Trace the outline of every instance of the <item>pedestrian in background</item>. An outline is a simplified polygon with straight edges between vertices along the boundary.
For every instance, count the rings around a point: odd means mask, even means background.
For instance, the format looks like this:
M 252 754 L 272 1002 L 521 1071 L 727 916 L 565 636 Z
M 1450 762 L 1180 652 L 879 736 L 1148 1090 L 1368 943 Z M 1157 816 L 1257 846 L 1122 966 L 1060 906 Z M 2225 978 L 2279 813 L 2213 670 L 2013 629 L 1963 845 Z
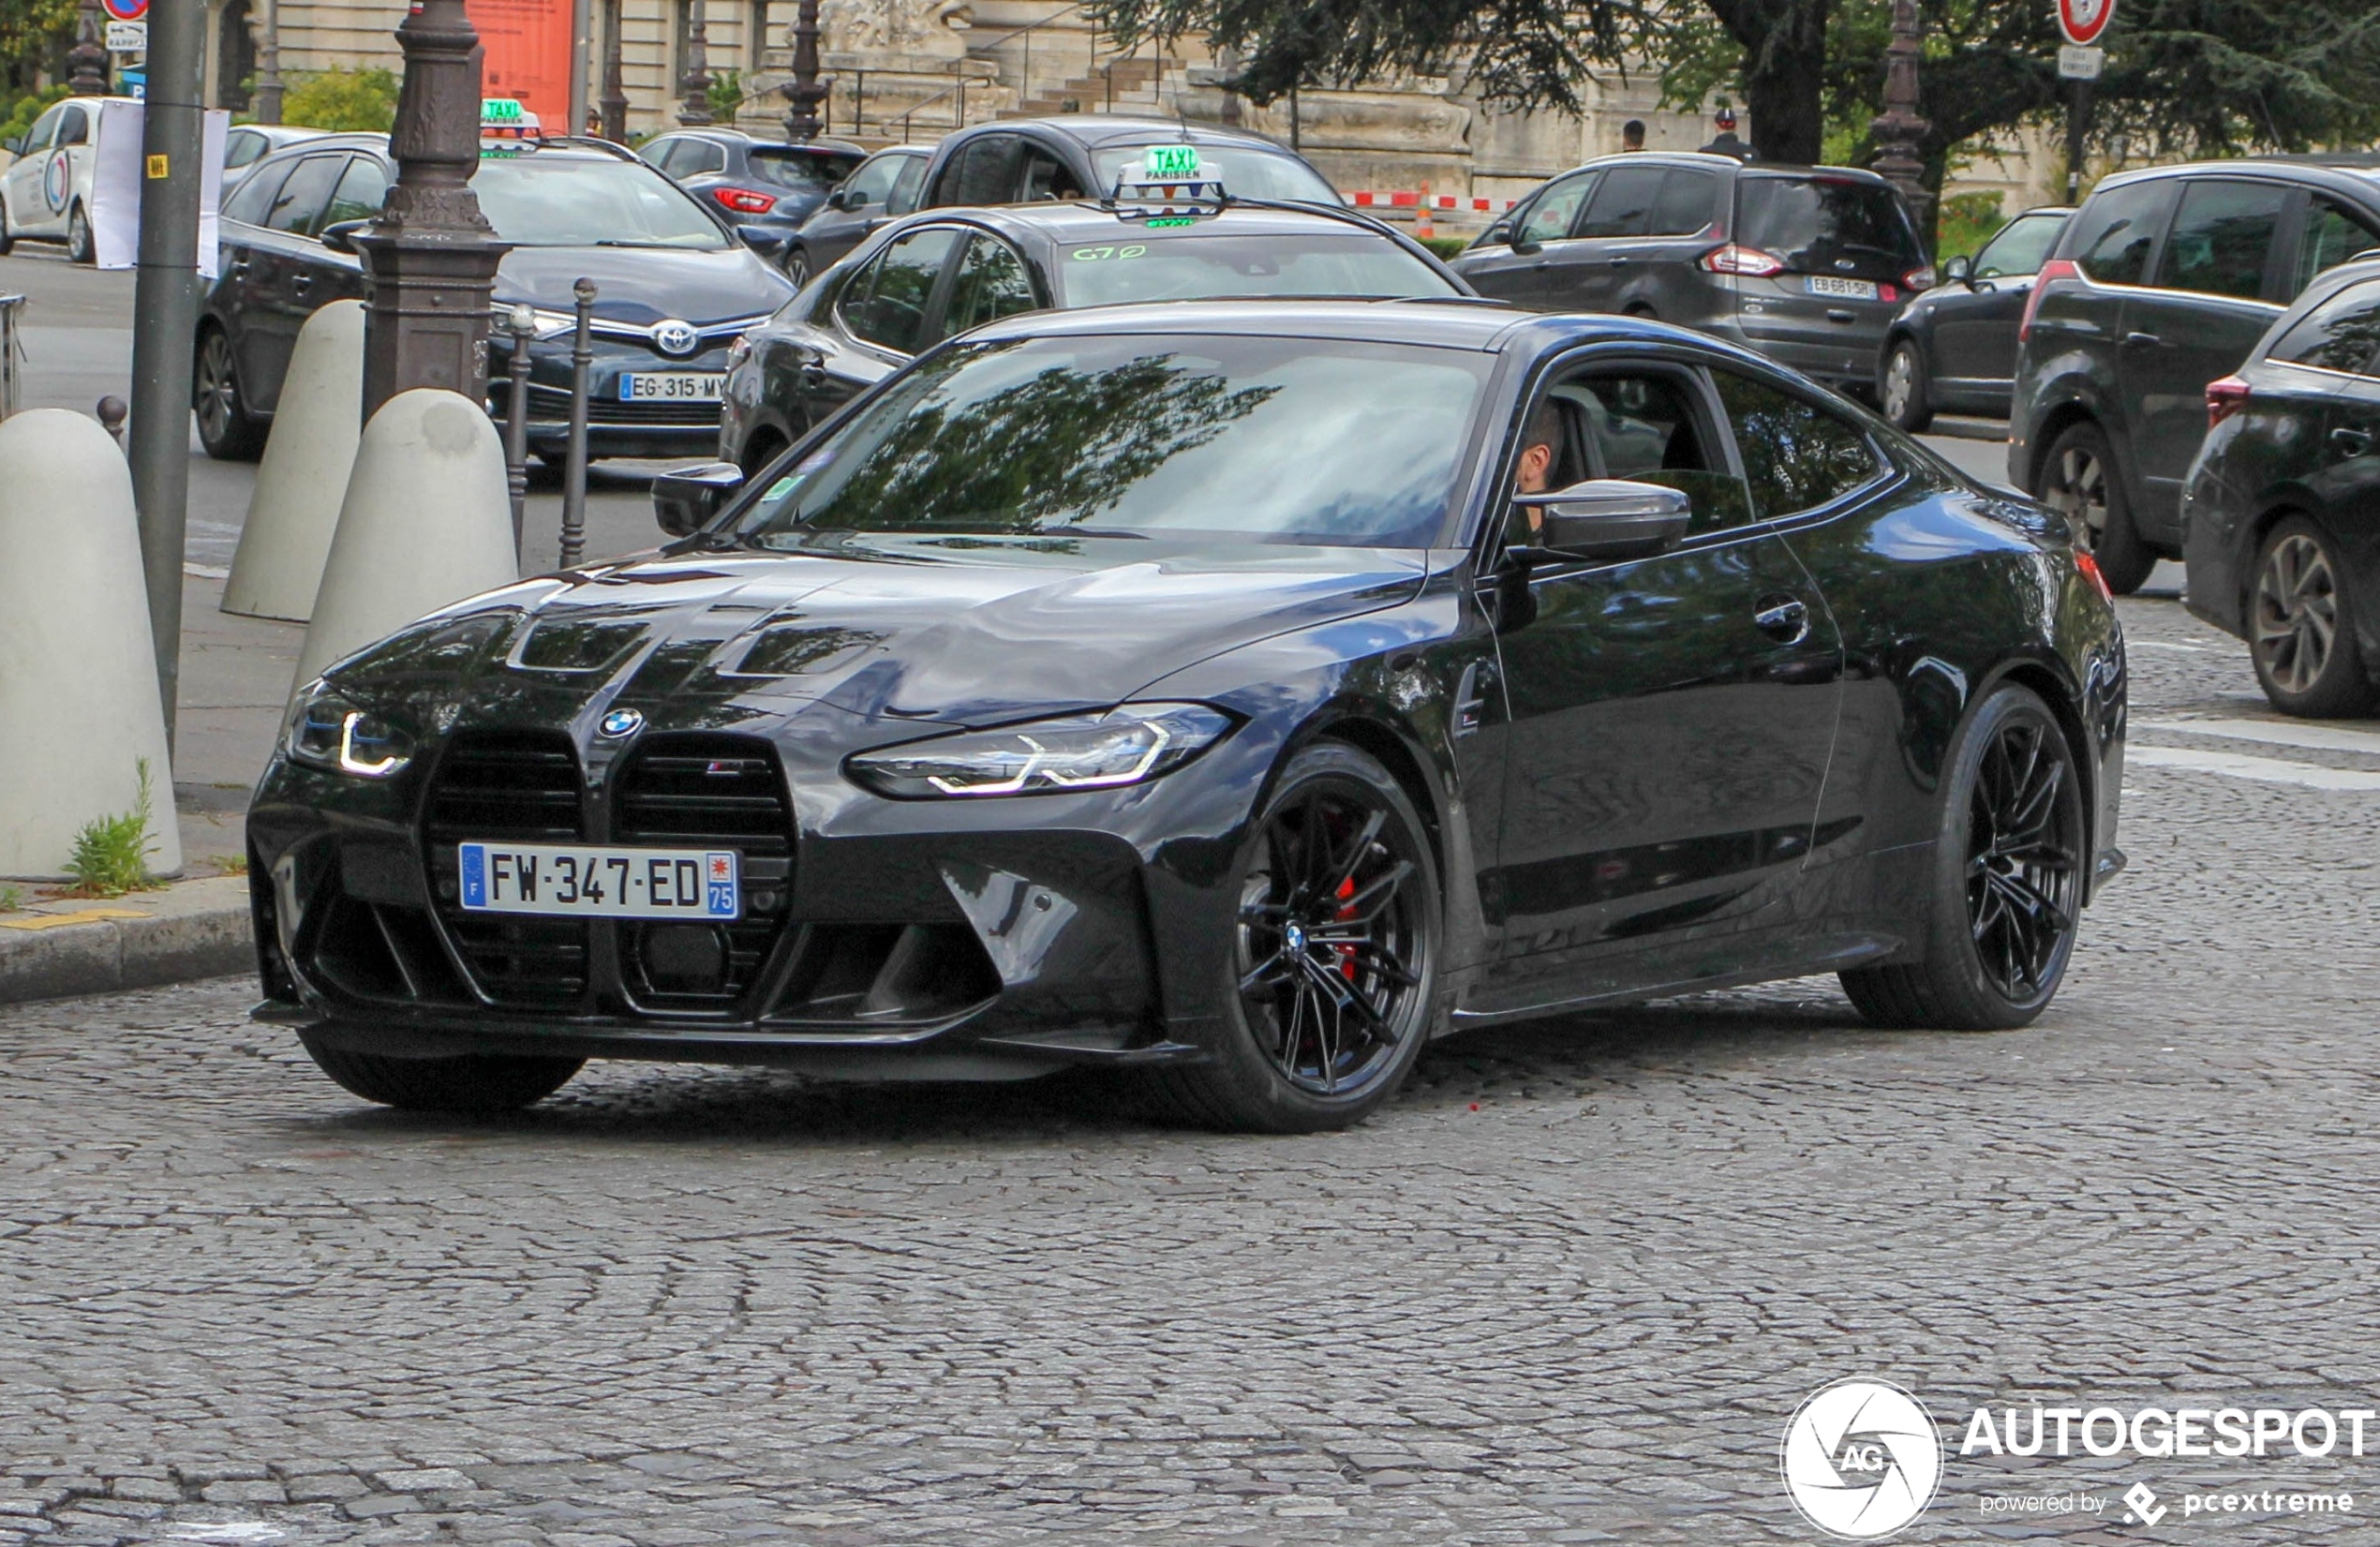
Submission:
M 1737 118 L 1732 107 L 1722 104 L 1716 113 L 1715 122 L 1718 132 L 1713 141 L 1700 148 L 1703 154 L 1728 156 L 1745 163 L 1754 159 L 1752 148 L 1736 135 Z
M 1646 127 L 1643 121 L 1632 119 L 1624 124 L 1622 129 L 1623 152 L 1640 152 L 1645 148 Z

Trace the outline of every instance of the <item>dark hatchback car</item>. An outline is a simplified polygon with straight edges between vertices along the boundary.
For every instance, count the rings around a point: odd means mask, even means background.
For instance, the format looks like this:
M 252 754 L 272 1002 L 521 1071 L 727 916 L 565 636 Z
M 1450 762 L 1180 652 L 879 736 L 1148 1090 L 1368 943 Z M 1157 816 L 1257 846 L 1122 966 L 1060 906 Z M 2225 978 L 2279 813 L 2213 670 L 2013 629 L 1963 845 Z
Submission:
M 720 455 L 752 474 L 847 401 L 934 343 L 999 318 L 1038 309 L 1270 295 L 1446 299 L 1471 293 L 1435 257 L 1409 238 L 1353 211 L 1307 206 L 1280 208 L 1236 204 L 1192 218 L 1140 219 L 1093 203 L 1067 203 L 918 214 L 884 230 L 846 264 L 824 276 L 733 350 L 720 427 Z
M 2275 707 L 2297 716 L 2343 716 L 2370 712 L 2380 677 L 2380 258 L 2340 266 L 2319 277 L 2268 333 L 2236 374 L 2209 384 L 2206 399 L 2209 428 L 2186 483 L 2182 526 L 2189 610 L 2248 642 L 2258 682 Z
M 716 441 L 720 393 L 732 340 L 783 305 L 794 288 L 691 196 L 617 147 L 596 141 L 509 141 L 485 147 L 472 186 L 498 236 L 513 245 L 498 268 L 494 293 L 499 318 L 516 305 L 531 308 L 528 441 L 540 456 L 559 458 L 567 443 L 574 280 L 585 275 L 597 283 L 588 446 L 593 456 L 648 456 L 707 452 Z M 315 309 L 335 299 L 362 296 L 364 285 L 352 237 L 379 209 L 394 173 L 384 136 L 335 136 L 267 156 L 222 210 L 220 275 L 207 290 L 196 340 L 194 401 L 201 444 L 216 458 L 252 457 L 261 449 L 300 328 Z M 491 410 L 504 416 L 513 334 L 499 325 L 490 338 Z
M 1905 297 L 1934 280 L 1900 195 L 1872 171 L 1742 164 L 1725 156 L 1635 153 L 1596 161 L 1550 180 L 1486 231 L 1451 266 L 1482 294 L 1541 310 L 1632 314 L 1689 326 L 1746 346 L 1837 387 L 1864 396 L 1871 393 L 1886 332 Z
M 2022 320 L 2008 443 L 2009 478 L 2079 521 L 2111 587 L 2127 593 L 2145 581 L 2158 558 L 2181 556 L 2181 483 L 2207 429 L 2204 394 L 2210 382 L 2236 370 L 2283 311 L 2319 274 L 2380 244 L 2380 170 L 2301 161 L 2231 161 L 2160 168 L 2107 178 L 2075 216 L 2037 281 Z
M 1011 1078 L 1084 1064 L 1135 1073 L 1191 1121 L 1269 1131 L 1337 1127 L 1373 1111 L 1440 1032 L 1702 987 L 1835 971 L 1863 1013 L 1889 1025 L 2005 1028 L 2032 1020 L 2056 992 L 2088 900 L 2113 870 L 2127 676 L 2117 617 L 2054 513 L 1992 492 L 1808 381 L 1697 334 L 1628 320 L 1536 317 L 1477 305 L 1272 301 L 1107 307 L 1008 318 L 936 349 L 823 428 L 713 517 L 701 482 L 656 483 L 668 549 L 513 586 L 447 608 L 339 662 L 299 692 L 246 826 L 265 1019 L 291 1024 L 327 1074 L 366 1099 L 423 1108 L 502 1108 L 539 1100 L 592 1056 L 774 1064 L 849 1078 Z
M 781 262 L 798 228 L 867 157 L 861 147 L 829 140 L 797 143 L 762 140 L 733 128 L 704 128 L 662 134 L 638 148 L 639 156 L 701 200 L 710 202 L 751 246 Z
M 2074 212 L 2061 206 L 2027 210 L 2004 226 L 1976 254 L 1956 256 L 1942 262 L 1941 283 L 1907 303 L 1889 328 L 1876 390 L 1884 417 L 1912 434 L 1926 429 L 1937 411 L 2002 417 L 2008 414 L 2019 324 L 2033 281 Z
M 1138 171 L 1148 148 L 1160 145 L 1194 145 L 1206 173 L 1217 177 L 1236 195 L 1250 199 L 1342 205 L 1344 199 L 1321 173 L 1293 151 L 1259 135 L 1207 126 L 1111 115 L 1067 115 L 1049 118 L 994 121 L 958 131 L 941 141 L 926 171 L 921 208 L 964 205 L 982 206 L 1103 197 Z
M 924 173 L 932 155 L 931 146 L 900 145 L 873 153 L 806 218 L 780 260 L 788 276 L 800 286 L 833 265 L 888 220 L 914 212 L 922 192 Z

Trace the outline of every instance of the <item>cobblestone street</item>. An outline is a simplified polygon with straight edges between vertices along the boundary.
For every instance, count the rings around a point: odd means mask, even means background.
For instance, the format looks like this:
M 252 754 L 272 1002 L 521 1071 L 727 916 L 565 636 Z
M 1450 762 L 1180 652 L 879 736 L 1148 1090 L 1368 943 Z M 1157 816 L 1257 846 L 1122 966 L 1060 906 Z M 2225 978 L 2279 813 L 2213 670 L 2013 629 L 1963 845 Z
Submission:
M 2160 600 L 2128 601 L 2135 734 L 2121 840 L 2133 863 L 2090 915 L 2062 997 L 2035 1028 L 2000 1035 L 1868 1032 L 1829 978 L 1446 1039 L 1368 1127 L 1315 1138 L 1221 1138 L 1147 1125 L 1096 1086 L 816 1088 L 767 1072 L 600 1064 L 527 1115 L 479 1123 L 370 1109 L 317 1074 L 289 1033 L 247 1022 L 254 985 L 237 980 L 0 1012 L 0 1541 L 712 1543 L 1817 1541 L 1778 1485 L 1778 1437 L 1804 1396 L 1848 1375 L 1893 1380 L 1927 1403 L 1950 1444 L 1939 1497 L 1902 1540 L 2380 1540 L 2380 1456 L 2190 1461 L 1961 1458 L 1956 1442 L 1975 1406 L 2380 1407 L 2380 1191 L 2373 1017 L 2380 731 L 2282 723 L 2264 707 L 2241 649 Z M 2356 1511 L 2327 1521 L 2237 1515 L 2128 1525 L 2117 1495 L 2133 1483 L 2343 1488 Z M 2105 1510 L 2041 1520 L 1986 1515 L 1984 1496 L 2082 1491 Z

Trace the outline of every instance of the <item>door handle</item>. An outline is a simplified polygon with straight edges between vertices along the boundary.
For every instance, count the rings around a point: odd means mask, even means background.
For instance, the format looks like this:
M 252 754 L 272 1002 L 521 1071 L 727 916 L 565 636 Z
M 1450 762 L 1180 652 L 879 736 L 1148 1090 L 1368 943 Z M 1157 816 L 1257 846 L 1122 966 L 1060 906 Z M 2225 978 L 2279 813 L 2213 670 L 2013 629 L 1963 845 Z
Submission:
M 2121 345 L 2128 348 L 2138 347 L 2168 348 L 2167 341 L 2156 335 L 2145 332 L 2134 331 L 2125 333 L 2121 340 Z
M 2370 453 L 2374 443 L 2374 433 L 2370 429 L 2354 426 L 2340 426 L 2331 430 L 2328 438 L 2332 446 L 2348 458 L 2359 457 Z
M 315 281 L 312 274 L 301 273 L 292 277 L 291 288 L 297 293 L 302 295 L 310 290 Z
M 1858 320 L 1856 314 L 1847 309 L 1829 309 L 1825 315 L 1830 322 L 1848 325 L 1856 323 Z
M 1789 596 L 1778 595 L 1762 599 L 1753 616 L 1754 624 L 1762 632 L 1782 644 L 1792 645 L 1801 643 L 1810 632 L 1809 612 L 1804 602 Z

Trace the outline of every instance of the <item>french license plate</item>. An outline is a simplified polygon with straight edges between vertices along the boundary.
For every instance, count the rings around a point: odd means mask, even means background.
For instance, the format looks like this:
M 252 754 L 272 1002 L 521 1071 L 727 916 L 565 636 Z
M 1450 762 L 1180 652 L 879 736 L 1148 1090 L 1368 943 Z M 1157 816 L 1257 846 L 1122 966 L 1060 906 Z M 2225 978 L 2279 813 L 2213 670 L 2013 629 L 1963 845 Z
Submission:
M 1872 281 L 1824 276 L 1810 276 L 1806 280 L 1808 292 L 1817 295 L 1873 301 L 1879 299 L 1878 284 Z
M 463 909 L 473 912 L 647 919 L 733 920 L 740 914 L 739 855 L 735 851 L 718 851 L 466 842 L 458 845 Z
M 724 377 L 722 373 L 676 372 L 650 373 L 622 373 L 618 379 L 618 398 L 624 402 L 645 401 L 717 402 L 721 400 Z

